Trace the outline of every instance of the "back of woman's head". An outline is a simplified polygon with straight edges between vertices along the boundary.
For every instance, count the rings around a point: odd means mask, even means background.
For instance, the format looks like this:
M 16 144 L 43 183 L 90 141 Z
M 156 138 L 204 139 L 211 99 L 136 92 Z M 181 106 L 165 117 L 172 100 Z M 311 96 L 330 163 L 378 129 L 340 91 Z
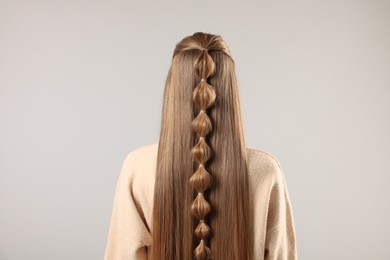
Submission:
M 228 47 L 221 36 L 198 32 L 185 38 L 176 45 L 165 85 L 154 194 L 152 231 L 153 241 L 151 248 L 153 260 L 189 260 L 193 259 L 236 260 L 252 260 L 252 222 L 249 205 L 246 153 L 234 61 Z

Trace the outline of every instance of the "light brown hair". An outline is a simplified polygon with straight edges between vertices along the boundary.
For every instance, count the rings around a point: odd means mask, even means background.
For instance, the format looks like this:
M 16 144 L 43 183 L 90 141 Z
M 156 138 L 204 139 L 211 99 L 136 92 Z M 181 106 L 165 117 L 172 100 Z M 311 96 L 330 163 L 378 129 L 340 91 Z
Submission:
M 252 221 L 249 207 L 248 180 L 246 154 L 234 60 L 227 45 L 221 36 L 207 33 L 196 32 L 177 43 L 165 84 L 154 194 L 152 233 L 153 240 L 151 249 L 153 260 L 201 260 L 205 259 L 224 260 L 252 260 Z

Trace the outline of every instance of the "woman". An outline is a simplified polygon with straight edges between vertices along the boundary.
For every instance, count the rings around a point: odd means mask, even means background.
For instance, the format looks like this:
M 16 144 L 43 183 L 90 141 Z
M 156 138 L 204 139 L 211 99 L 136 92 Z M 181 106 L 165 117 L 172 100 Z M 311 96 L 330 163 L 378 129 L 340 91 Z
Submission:
M 176 45 L 165 85 L 159 143 L 143 146 L 129 153 L 125 158 L 117 184 L 105 256 L 105 260 L 143 259 L 164 260 L 201 260 L 205 259 L 224 260 L 255 260 L 259 259 L 290 260 L 297 260 L 296 238 L 291 205 L 284 176 L 280 164 L 272 155 L 257 149 L 246 147 L 244 140 L 237 83 L 234 62 L 228 47 L 221 36 L 198 32 L 185 38 Z

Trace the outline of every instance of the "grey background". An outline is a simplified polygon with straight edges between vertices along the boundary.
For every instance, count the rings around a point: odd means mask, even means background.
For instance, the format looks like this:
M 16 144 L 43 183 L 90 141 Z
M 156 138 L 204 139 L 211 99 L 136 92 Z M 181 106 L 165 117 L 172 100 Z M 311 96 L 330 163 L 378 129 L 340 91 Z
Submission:
M 239 1 L 142 1 L 6 1 L 0 0 L 0 260 L 49 259 L 103 259 L 116 181 L 125 155 L 137 147 L 158 142 L 164 83 L 175 44 L 184 37 L 198 31 L 220 34 L 227 42 L 236 61 L 247 146 L 265 150 L 278 158 L 284 171 L 293 208 L 297 237 L 299 259 L 315 260 L 340 259 L 390 259 L 390 202 L 389 176 L 390 134 L 390 1 L 384 1 Z

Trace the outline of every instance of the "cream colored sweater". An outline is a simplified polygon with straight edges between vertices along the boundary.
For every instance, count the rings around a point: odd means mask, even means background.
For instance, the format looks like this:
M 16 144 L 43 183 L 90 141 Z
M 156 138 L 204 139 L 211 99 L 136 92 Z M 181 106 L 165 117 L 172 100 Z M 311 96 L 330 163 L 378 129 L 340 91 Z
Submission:
M 125 157 L 116 186 L 115 194 L 113 202 L 112 213 L 104 259 L 109 260 L 143 260 L 148 259 L 149 248 L 153 240 L 149 231 L 151 230 L 153 199 L 158 143 L 150 145 L 146 145 L 132 151 Z M 251 208 L 255 219 L 253 236 L 254 240 L 254 260 L 297 260 L 297 255 L 296 235 L 293 220 L 292 208 L 284 176 L 280 165 L 276 158 L 270 154 L 263 151 L 247 147 L 247 160 L 250 185 Z

